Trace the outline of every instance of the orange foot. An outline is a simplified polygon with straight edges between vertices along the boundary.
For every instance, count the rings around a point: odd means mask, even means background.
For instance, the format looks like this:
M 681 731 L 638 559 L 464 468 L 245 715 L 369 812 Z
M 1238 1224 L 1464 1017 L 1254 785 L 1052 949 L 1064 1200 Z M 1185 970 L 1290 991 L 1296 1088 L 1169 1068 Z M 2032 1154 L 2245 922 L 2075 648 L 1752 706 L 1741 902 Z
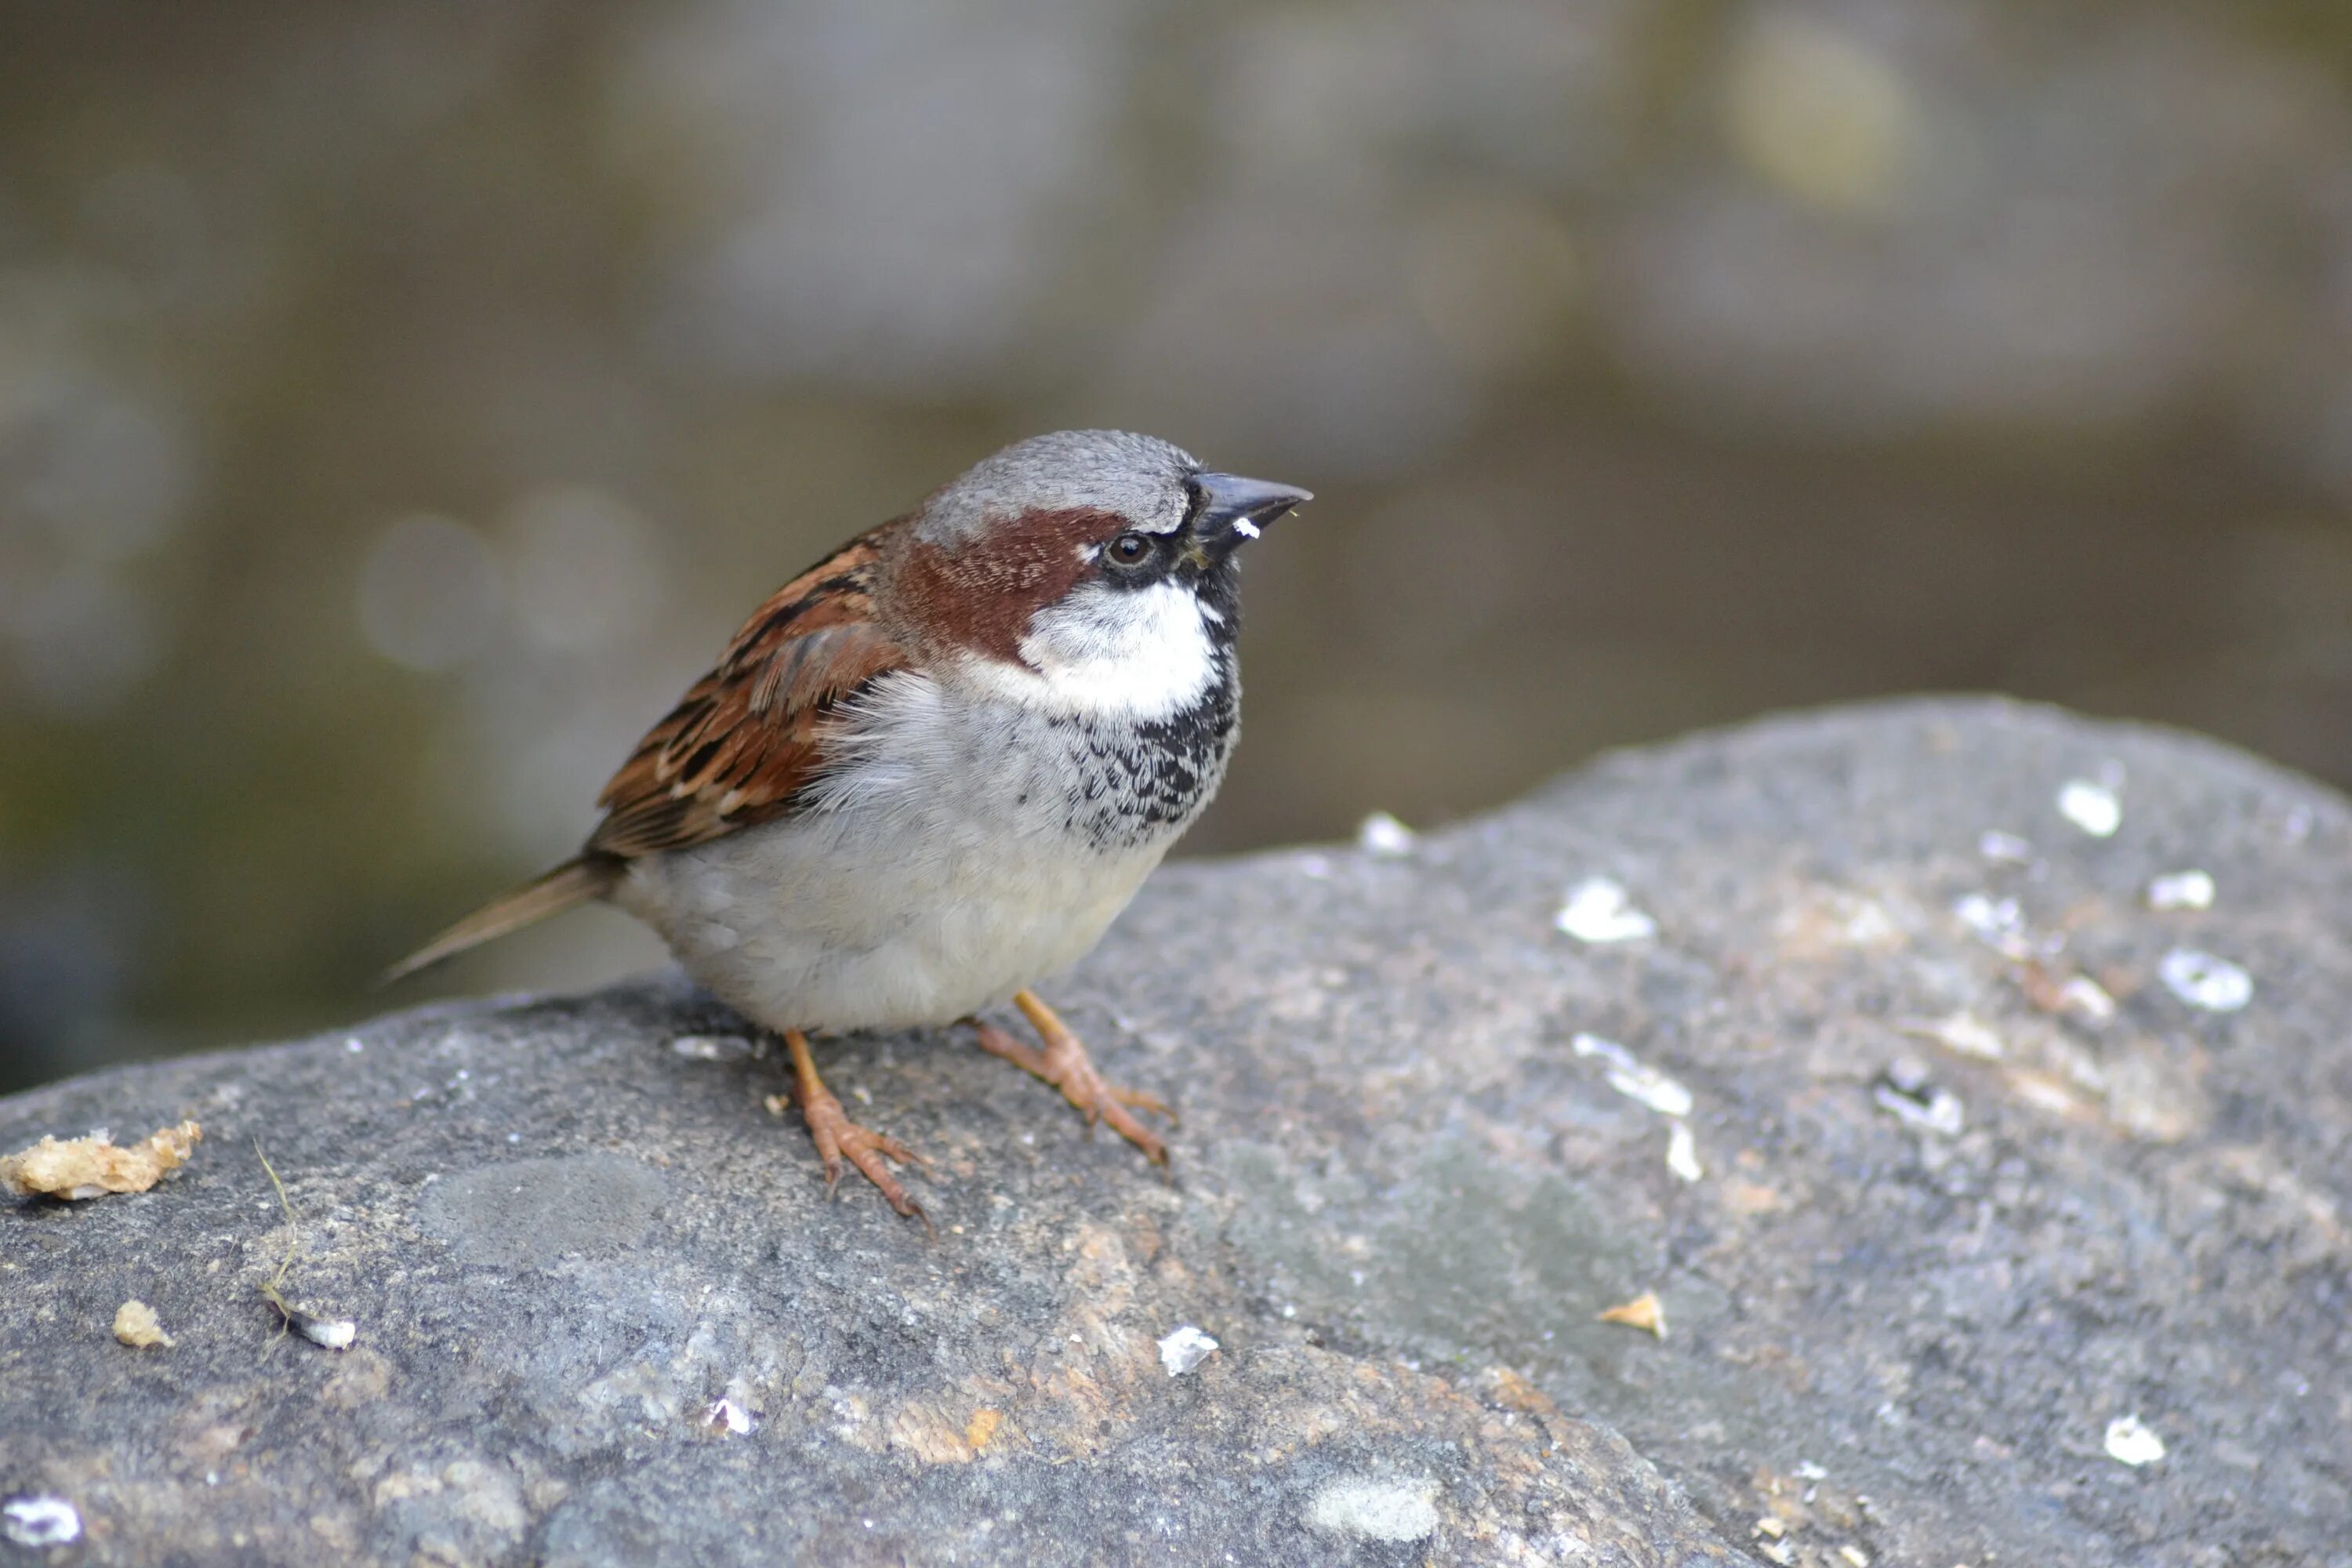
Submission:
M 841 1178 L 845 1158 L 873 1184 L 898 1215 L 919 1219 L 933 1236 L 936 1231 L 919 1205 L 913 1202 L 885 1163 L 928 1164 L 919 1155 L 898 1142 L 850 1121 L 837 1098 L 824 1085 L 817 1072 L 804 1034 L 790 1029 L 783 1034 L 795 1074 L 795 1095 L 824 1164 L 829 1197 Z M 780 1103 L 771 1100 L 772 1109 L 781 1110 Z
M 1042 1052 L 1021 1044 L 1005 1032 L 978 1018 L 972 1019 L 982 1049 L 1002 1058 L 1061 1090 L 1066 1100 L 1083 1114 L 1090 1131 L 1097 1120 L 1103 1121 L 1143 1152 L 1153 1163 L 1165 1166 L 1169 1158 L 1164 1142 L 1138 1121 L 1129 1109 L 1143 1110 L 1175 1121 L 1174 1111 L 1152 1095 L 1115 1086 L 1103 1078 L 1094 1065 L 1084 1044 L 1041 999 L 1024 989 L 1013 998 L 1045 1044 Z

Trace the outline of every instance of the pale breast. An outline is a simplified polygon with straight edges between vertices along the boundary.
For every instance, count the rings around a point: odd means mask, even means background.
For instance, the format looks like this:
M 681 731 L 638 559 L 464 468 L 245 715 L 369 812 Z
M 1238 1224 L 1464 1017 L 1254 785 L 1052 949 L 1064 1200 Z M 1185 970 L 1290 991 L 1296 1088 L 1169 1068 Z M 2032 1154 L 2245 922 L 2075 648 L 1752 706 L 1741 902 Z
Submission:
M 920 677 L 903 678 L 873 695 L 839 753 L 842 759 L 795 815 L 708 844 L 635 863 L 615 900 L 661 933 L 690 974 L 756 1021 L 771 1026 L 835 1030 L 945 1023 L 991 1005 L 1066 967 L 1091 948 L 1214 790 L 1230 750 L 1234 723 L 1229 692 L 1203 714 L 1159 726 L 1105 726 L 1009 705 L 963 700 Z

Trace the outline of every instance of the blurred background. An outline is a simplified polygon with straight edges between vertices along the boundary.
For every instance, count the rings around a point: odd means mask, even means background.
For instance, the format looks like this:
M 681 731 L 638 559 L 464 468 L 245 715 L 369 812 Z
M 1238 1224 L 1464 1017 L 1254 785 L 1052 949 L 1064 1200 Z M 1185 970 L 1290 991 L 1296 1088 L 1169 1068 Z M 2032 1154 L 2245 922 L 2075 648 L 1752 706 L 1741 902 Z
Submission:
M 2342 784 L 2352 768 L 2352 9 L 2338 0 L 1304 0 L 1278 3 L 514 0 L 496 6 L 222 3 L 194 7 L 0 6 L 0 1090 L 121 1058 L 318 1028 L 443 990 L 588 984 L 657 957 L 622 916 L 581 914 L 385 998 L 370 978 L 446 921 L 576 845 L 605 774 L 770 587 L 1009 438 L 1067 424 L 1133 426 L 1321 498 L 1250 560 L 1247 740 L 1193 854 L 1345 834 L 1375 807 L 1424 827 L 1498 803 L 1597 750 L 1784 706 L 1922 689 L 1990 688 L 2208 730 Z

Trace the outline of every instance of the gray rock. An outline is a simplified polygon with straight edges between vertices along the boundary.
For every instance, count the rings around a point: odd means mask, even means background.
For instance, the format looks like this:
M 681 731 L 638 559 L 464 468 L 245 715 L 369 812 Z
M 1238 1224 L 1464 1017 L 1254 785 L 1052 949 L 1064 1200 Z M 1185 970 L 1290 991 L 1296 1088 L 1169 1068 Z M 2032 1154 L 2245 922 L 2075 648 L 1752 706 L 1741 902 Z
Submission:
M 572 998 L 431 1008 L 301 1044 L 115 1071 L 0 1102 L 0 1150 L 104 1123 L 128 1135 L 193 1116 L 208 1134 L 183 1175 L 145 1194 L 0 1211 L 0 1493 L 61 1497 L 79 1510 L 80 1541 L 0 1556 L 90 1563 L 1393 1563 L 2078 1564 L 2352 1563 L 2352 1355 L 2345 1212 L 2352 1201 L 2352 811 L 2326 790 L 2206 742 L 1994 702 L 1949 700 L 1789 719 L 1602 761 L 1520 805 L 1384 857 L 1320 848 L 1170 868 L 1057 996 L 1113 1073 L 1181 1107 L 1173 1184 L 953 1030 L 842 1040 L 825 1057 L 852 1109 L 929 1153 L 934 1243 L 853 1181 L 826 1203 L 806 1137 L 761 1107 L 782 1083 L 775 1057 L 722 1046 L 742 1026 L 673 980 Z M 1566 889 L 1591 874 L 1614 878 L 1657 934 L 1589 946 L 1554 926 Z M 289 1299 L 360 1326 L 348 1352 L 281 1338 L 257 1291 L 292 1247 Z M 2183 949 L 2242 966 L 2252 998 L 2231 1012 L 2181 980 Z M 2149 879 L 2193 867 L 2216 879 L 2211 910 L 2148 910 Z M 2121 827 L 2094 837 L 2055 805 L 2078 778 L 2120 798 Z M 153 1303 L 177 1345 L 133 1352 L 107 1325 L 128 1296 Z M 2109 1454 L 2108 1425 L 2132 1415 L 2162 1440 L 2163 1458 L 2133 1467 Z M 1155 1342 L 1189 1323 L 1223 1348 L 1171 1379 Z M 1664 1303 L 1664 1339 L 1597 1316 L 1648 1290 Z M 1697 1181 L 1668 1169 L 1675 1089 L 1685 1094 Z M 299 1225 L 289 1234 L 253 1142 L 283 1174 Z

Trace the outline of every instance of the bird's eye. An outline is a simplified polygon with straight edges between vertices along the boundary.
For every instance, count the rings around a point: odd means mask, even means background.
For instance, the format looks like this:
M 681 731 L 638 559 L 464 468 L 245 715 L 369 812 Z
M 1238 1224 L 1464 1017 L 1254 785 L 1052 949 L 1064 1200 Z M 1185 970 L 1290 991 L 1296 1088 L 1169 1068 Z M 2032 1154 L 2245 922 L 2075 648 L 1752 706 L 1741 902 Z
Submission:
M 1151 537 L 1139 532 L 1129 531 L 1115 537 L 1106 548 L 1106 558 L 1115 565 L 1129 567 L 1139 565 L 1150 559 L 1155 551 Z

